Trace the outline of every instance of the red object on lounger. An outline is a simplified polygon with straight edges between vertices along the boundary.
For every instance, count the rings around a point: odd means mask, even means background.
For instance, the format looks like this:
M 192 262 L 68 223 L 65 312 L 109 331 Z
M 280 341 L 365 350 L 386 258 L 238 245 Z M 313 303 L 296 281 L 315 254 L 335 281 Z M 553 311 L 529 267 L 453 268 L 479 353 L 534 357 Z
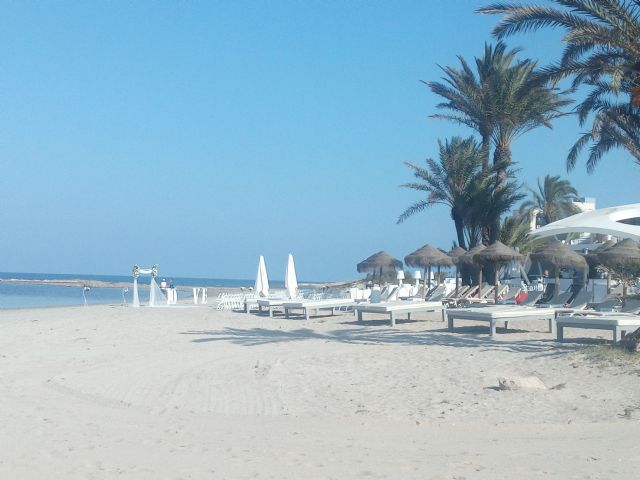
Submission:
M 528 296 L 528 292 L 524 291 L 523 291 L 516 296 L 515 300 L 516 304 L 519 304 L 525 300 Z

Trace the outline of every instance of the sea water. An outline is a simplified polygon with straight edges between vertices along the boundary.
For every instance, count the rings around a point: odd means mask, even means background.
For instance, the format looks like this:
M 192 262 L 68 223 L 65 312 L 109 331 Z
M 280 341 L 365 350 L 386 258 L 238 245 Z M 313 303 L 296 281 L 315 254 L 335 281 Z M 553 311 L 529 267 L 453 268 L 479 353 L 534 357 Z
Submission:
M 133 288 L 133 279 L 129 276 L 86 275 L 78 274 L 47 274 L 0 272 L 0 309 L 66 306 L 72 306 L 88 304 L 120 304 L 132 302 Z M 192 297 L 191 287 L 213 287 L 232 288 L 249 287 L 253 285 L 253 280 L 202 278 L 156 277 L 158 282 L 163 278 L 172 279 L 177 290 L 179 299 Z M 81 284 L 72 286 L 54 285 L 47 285 L 6 281 L 9 279 L 47 281 L 55 280 L 60 281 L 66 281 L 79 280 Z M 149 293 L 148 285 L 150 280 L 145 277 L 139 277 L 139 294 L 141 303 L 148 301 Z M 81 283 L 82 281 L 93 282 L 102 282 L 127 284 L 127 287 L 91 287 L 87 290 Z M 283 288 L 283 281 L 271 281 L 272 288 Z

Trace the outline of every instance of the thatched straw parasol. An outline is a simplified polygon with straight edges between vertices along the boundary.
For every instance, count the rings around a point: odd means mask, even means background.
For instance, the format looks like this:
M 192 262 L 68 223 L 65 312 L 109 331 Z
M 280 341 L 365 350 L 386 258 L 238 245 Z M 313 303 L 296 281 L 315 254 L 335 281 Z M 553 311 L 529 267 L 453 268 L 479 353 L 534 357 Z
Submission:
M 637 276 L 640 271 L 640 247 L 636 241 L 627 238 L 602 251 L 598 251 L 597 256 L 601 264 L 618 275 L 621 279 L 623 283 L 623 297 L 626 297 L 627 286 L 630 280 Z
M 379 270 L 380 280 L 381 282 L 383 269 L 392 270 L 396 271 L 402 269 L 403 265 L 401 261 L 394 258 L 384 251 L 380 251 L 357 264 L 357 270 L 359 273 L 372 272 L 375 280 L 375 272 Z
M 497 304 L 498 300 L 499 280 L 499 265 L 512 262 L 513 261 L 522 261 L 524 257 L 517 251 L 499 241 L 497 241 L 475 254 L 474 258 L 477 263 L 486 264 L 495 264 L 495 303 Z
M 472 248 L 458 258 L 458 265 L 466 266 L 479 271 L 478 282 L 481 289 L 482 286 L 482 265 L 477 262 L 474 257 L 478 253 L 486 248 L 484 245 L 480 244 Z
M 452 260 L 456 267 L 456 277 L 455 275 L 456 283 L 454 296 L 457 296 L 458 290 L 459 269 L 458 262 L 459 257 L 465 254 L 466 250 L 458 246 L 456 246 L 450 250 L 447 254 Z
M 445 253 L 427 244 L 405 257 L 404 260 L 407 265 L 414 268 L 423 268 L 425 272 L 424 284 L 430 286 L 431 266 L 438 266 L 438 278 L 439 276 L 441 266 L 449 266 L 453 265 L 452 259 Z
M 586 273 L 588 270 L 588 265 L 583 256 L 572 250 L 566 245 L 560 241 L 552 241 L 530 255 L 531 260 L 543 263 L 548 263 L 554 266 L 555 272 L 555 294 L 557 295 L 559 291 L 560 277 L 560 268 L 571 268 L 582 271 Z

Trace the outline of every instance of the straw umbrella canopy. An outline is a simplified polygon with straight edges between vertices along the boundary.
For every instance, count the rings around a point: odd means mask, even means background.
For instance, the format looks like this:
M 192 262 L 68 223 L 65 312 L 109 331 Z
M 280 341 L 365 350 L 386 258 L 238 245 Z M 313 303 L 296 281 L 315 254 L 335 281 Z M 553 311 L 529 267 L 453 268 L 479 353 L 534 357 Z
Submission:
M 499 280 L 499 265 L 512 262 L 513 261 L 523 261 L 524 257 L 520 253 L 499 241 L 497 241 L 481 251 L 475 254 L 474 258 L 477 263 L 484 264 L 495 264 L 495 303 L 497 304 L 498 300 Z
M 401 261 L 394 258 L 384 251 L 380 251 L 357 264 L 357 270 L 359 273 L 372 272 L 375 280 L 375 272 L 379 270 L 380 280 L 382 279 L 382 273 L 384 269 L 397 271 L 402 268 L 403 265 Z
M 572 250 L 566 245 L 560 241 L 552 241 L 538 250 L 531 253 L 530 257 L 532 261 L 536 261 L 553 265 L 555 270 L 555 294 L 557 295 L 559 290 L 560 276 L 560 268 L 571 268 L 582 271 L 586 273 L 588 269 L 588 265 L 584 257 Z
M 458 257 L 458 265 L 461 265 L 469 267 L 479 271 L 479 286 L 482 287 L 482 265 L 477 262 L 474 258 L 476 254 L 487 248 L 481 244 L 470 249 L 465 253 Z
M 410 254 L 405 256 L 404 260 L 407 265 L 414 268 L 423 268 L 426 272 L 428 268 L 428 276 L 426 273 L 425 276 L 424 283 L 430 286 L 431 266 L 437 266 L 439 275 L 441 266 L 449 266 L 453 265 L 452 259 L 445 253 L 427 244 Z
M 465 254 L 466 250 L 458 246 L 456 246 L 450 250 L 447 254 L 452 260 L 456 267 L 456 278 L 455 295 L 457 295 L 458 290 L 458 286 L 459 270 L 458 261 L 459 257 Z
M 621 279 L 623 283 L 623 297 L 626 296 L 627 286 L 630 280 L 638 275 L 640 271 L 640 247 L 638 243 L 631 239 L 627 238 L 604 250 L 597 253 L 600 263 L 618 275 Z

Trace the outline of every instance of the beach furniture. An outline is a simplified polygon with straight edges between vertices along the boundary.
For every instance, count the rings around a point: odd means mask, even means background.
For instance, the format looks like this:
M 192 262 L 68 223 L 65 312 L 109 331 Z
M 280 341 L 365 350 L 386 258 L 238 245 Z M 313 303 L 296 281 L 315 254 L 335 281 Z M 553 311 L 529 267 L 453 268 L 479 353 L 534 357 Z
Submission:
M 250 295 L 245 295 L 242 302 L 242 307 L 245 313 L 249 314 L 250 313 L 252 308 L 259 309 L 258 300 L 260 299 L 254 294 L 248 294 Z
M 405 301 L 399 300 L 399 301 L 363 304 L 357 304 L 353 306 L 354 313 L 357 315 L 357 320 L 362 322 L 363 313 L 370 313 L 380 315 L 388 315 L 390 320 L 390 325 L 395 327 L 395 320 L 399 314 L 406 314 L 409 321 L 411 318 L 411 313 L 425 311 L 443 311 L 446 307 L 439 301 L 430 302 L 417 300 L 415 301 Z M 444 313 L 443 320 L 444 322 Z
M 561 292 L 557 295 L 553 295 L 550 297 L 545 297 L 543 294 L 543 298 L 536 304 L 536 306 L 544 308 L 562 307 L 568 305 L 571 299 L 576 293 L 576 289 L 571 286 L 565 292 Z
M 474 304 L 495 304 L 495 295 L 492 293 L 495 289 L 495 287 L 491 287 L 483 296 L 473 297 L 469 297 L 458 302 L 458 306 L 461 307 L 470 306 Z M 499 291 L 498 296 L 500 297 L 506 295 L 509 289 L 509 285 L 499 285 Z
M 397 290 L 396 289 L 398 299 L 411 298 L 414 296 L 414 288 L 412 285 L 406 284 L 401 284 L 403 285 L 399 286 Z
M 296 300 L 286 301 L 282 303 L 282 307 L 285 313 L 285 317 L 288 318 L 297 311 L 301 311 L 308 321 L 310 316 L 310 311 L 313 311 L 315 315 L 318 315 L 320 310 L 330 310 L 333 316 L 334 308 L 347 307 L 355 305 L 354 301 L 349 298 L 326 298 L 328 299 L 310 300 Z
M 519 306 L 530 306 L 536 304 L 541 298 L 544 292 L 540 291 L 532 290 L 533 291 L 528 291 L 528 295 L 527 298 L 520 303 Z
M 380 287 L 376 286 L 375 285 L 372 289 L 371 294 L 369 297 L 369 302 L 372 303 L 380 303 L 381 301 L 381 295 L 382 293 Z
M 582 304 L 583 300 L 578 294 L 571 303 L 570 308 L 556 308 L 556 318 L 561 315 L 579 314 L 583 315 L 600 316 L 609 314 L 628 315 L 640 315 L 640 300 L 635 298 L 627 299 L 623 304 L 622 299 L 617 298 L 609 299 L 599 303 L 588 303 Z
M 449 307 L 466 307 L 473 303 L 489 303 L 488 299 L 494 296 L 495 287 L 485 283 L 481 289 L 477 286 L 470 289 L 462 295 L 454 298 L 447 299 L 446 301 Z
M 385 302 L 398 299 L 397 298 L 398 286 L 396 285 L 389 285 L 382 290 L 380 298 L 381 302 Z
M 432 289 L 426 296 L 426 300 L 431 301 L 441 301 L 445 297 L 446 289 L 445 285 L 441 284 Z
M 223 293 L 225 292 L 219 294 L 215 301 L 214 306 L 215 310 L 235 310 L 246 309 L 246 302 L 248 297 L 251 297 L 246 294 L 240 293 L 241 294 Z
M 258 309 L 258 313 L 261 314 L 265 309 L 269 317 L 273 317 L 274 310 L 277 309 L 282 310 L 284 301 L 285 303 L 289 299 L 281 298 L 258 298 L 257 301 Z
M 443 303 L 445 303 L 450 307 L 456 307 L 459 301 L 469 298 L 476 294 L 479 290 L 479 285 L 469 286 L 466 290 L 464 289 L 459 289 L 459 294 L 455 297 L 453 293 L 444 299 L 443 298 Z
M 575 314 L 559 315 L 556 320 L 557 332 L 557 342 L 564 342 L 564 328 L 598 329 L 611 331 L 613 336 L 613 342 L 616 343 L 620 341 L 623 335 L 640 328 L 640 316 L 638 315 L 599 312 L 601 313 L 592 312 L 588 314 Z
M 371 289 L 350 288 L 349 290 L 350 298 L 355 301 L 363 301 L 368 300 L 371 294 Z
M 498 304 L 503 305 L 515 305 L 517 296 L 522 292 L 522 287 L 513 287 L 512 285 L 502 299 L 499 299 Z
M 588 305 L 592 298 L 593 294 L 585 288 L 583 287 L 578 289 L 577 293 L 572 297 L 568 303 L 568 306 L 575 309 L 583 309 Z
M 527 307 L 504 305 L 498 305 L 496 306 L 491 306 L 471 308 L 453 309 L 447 309 L 445 313 L 447 317 L 449 330 L 454 332 L 454 320 L 459 319 L 484 322 L 489 323 L 490 336 L 494 336 L 496 332 L 496 324 L 503 321 L 506 329 L 509 322 L 536 320 L 543 320 L 548 321 L 549 328 L 549 332 L 553 332 L 553 324 L 555 313 L 553 309 L 541 309 L 533 307 Z

